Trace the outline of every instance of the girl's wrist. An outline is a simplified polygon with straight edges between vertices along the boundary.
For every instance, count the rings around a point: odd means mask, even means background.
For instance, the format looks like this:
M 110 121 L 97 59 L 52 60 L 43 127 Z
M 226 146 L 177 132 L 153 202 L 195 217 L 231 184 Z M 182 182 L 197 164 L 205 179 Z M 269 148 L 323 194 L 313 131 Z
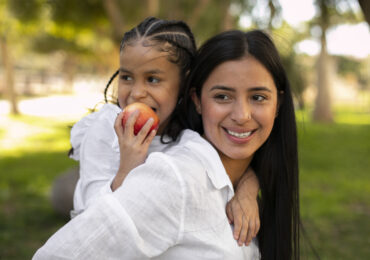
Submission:
M 112 182 L 111 187 L 112 191 L 114 191 L 121 186 L 124 180 L 128 174 L 128 172 L 124 170 L 120 169 L 117 173 L 115 177 Z

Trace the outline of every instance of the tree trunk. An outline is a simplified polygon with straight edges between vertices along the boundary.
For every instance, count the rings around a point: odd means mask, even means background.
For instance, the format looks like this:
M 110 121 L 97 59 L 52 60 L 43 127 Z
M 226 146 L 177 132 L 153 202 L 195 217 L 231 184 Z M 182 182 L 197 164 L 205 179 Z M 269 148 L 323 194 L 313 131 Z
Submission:
M 320 23 L 321 31 L 321 52 L 320 52 L 317 64 L 317 85 L 318 89 L 313 116 L 313 121 L 329 122 L 333 122 L 333 115 L 331 109 L 331 100 L 330 89 L 329 72 L 328 68 L 329 64 L 329 59 L 327 51 L 327 47 L 326 32 L 329 25 L 329 16 L 327 7 L 325 1 L 321 1 L 320 5 L 321 11 Z
M 13 115 L 19 114 L 15 88 L 14 83 L 14 69 L 13 67 L 11 54 L 9 49 L 8 48 L 7 40 L 6 36 L 2 36 L 4 37 L 0 37 L 0 41 L 2 57 L 3 65 L 5 72 L 5 92 L 7 97 L 8 97 L 11 107 L 11 114 L 15 114 Z
M 113 29 L 113 37 L 116 42 L 120 43 L 121 40 L 123 36 L 124 31 L 125 31 L 123 18 L 120 11 L 119 5 L 118 5 L 116 0 L 103 0 L 103 4 L 109 19 L 112 25 Z
M 370 1 L 368 0 L 358 0 L 366 21 L 370 26 Z

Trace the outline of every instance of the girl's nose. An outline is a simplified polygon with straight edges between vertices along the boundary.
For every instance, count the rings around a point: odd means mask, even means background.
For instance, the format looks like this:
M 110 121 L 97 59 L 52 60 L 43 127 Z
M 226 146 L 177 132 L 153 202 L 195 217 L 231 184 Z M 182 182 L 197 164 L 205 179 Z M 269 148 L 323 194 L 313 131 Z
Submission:
M 251 118 L 251 114 L 252 112 L 251 107 L 249 103 L 245 101 L 239 101 L 235 103 L 232 109 L 231 115 L 231 119 L 238 124 L 241 125 L 250 120 Z
M 138 100 L 146 96 L 147 93 L 144 85 L 138 82 L 134 84 L 131 90 L 131 95 L 133 99 Z

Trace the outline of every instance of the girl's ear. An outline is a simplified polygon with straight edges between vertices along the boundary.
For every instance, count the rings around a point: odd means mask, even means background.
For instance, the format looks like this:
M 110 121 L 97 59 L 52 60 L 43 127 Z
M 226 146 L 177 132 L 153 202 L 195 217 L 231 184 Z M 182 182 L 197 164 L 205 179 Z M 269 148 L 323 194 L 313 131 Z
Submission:
M 191 97 L 194 103 L 196 110 L 200 115 L 201 113 L 201 104 L 199 99 L 194 88 L 192 88 L 191 91 Z

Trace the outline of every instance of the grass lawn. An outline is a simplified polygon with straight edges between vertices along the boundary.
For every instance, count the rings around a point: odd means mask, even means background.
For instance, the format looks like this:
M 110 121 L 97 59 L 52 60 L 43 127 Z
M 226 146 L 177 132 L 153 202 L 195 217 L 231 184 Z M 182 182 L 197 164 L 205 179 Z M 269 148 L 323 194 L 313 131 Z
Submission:
M 0 259 L 30 259 L 38 247 L 54 232 L 67 221 L 53 211 L 49 198 L 50 189 L 54 178 L 67 169 L 77 164 L 68 158 L 66 152 L 69 148 L 69 122 L 61 122 L 57 120 L 26 116 L 2 119 L 0 126 L 0 250 Z
M 299 146 L 300 156 L 300 191 L 302 220 L 310 240 L 322 259 L 368 259 L 370 255 L 370 200 L 370 114 L 338 110 L 335 124 L 312 124 L 305 113 L 298 113 Z M 53 233 L 68 220 L 53 212 L 49 198 L 50 189 L 54 178 L 75 165 L 75 162 L 66 156 L 69 146 L 69 127 L 72 123 L 54 119 L 25 116 L 6 118 L 6 124 L 0 124 L 0 259 L 30 259 L 34 253 L 46 240 Z M 303 238 L 303 259 L 313 259 L 313 254 L 307 247 L 307 239 Z
M 299 139 L 300 177 L 300 196 L 302 220 L 309 237 L 322 259 L 369 259 L 370 255 L 370 220 L 370 177 L 369 173 L 370 165 L 370 114 L 350 112 L 339 110 L 336 115 L 337 124 L 316 124 L 303 120 L 298 120 Z M 298 114 L 298 119 L 303 116 Z

